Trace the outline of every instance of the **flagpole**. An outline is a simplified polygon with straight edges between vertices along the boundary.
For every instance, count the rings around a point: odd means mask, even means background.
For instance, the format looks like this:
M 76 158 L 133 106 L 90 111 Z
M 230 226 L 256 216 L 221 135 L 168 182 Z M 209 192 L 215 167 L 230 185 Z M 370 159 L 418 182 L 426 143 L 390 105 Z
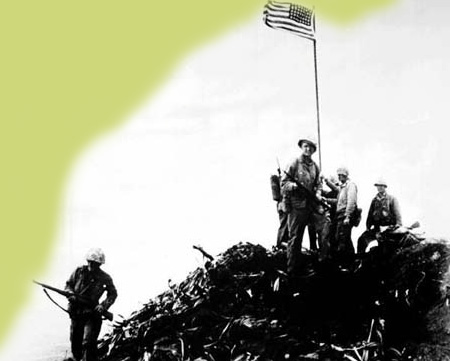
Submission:
M 302 6 L 289 3 L 269 0 L 265 6 L 264 15 L 264 21 L 266 25 L 275 29 L 283 29 L 294 33 L 300 36 L 313 41 L 314 60 L 315 80 L 316 103 L 317 121 L 317 131 L 319 154 L 319 165 L 322 169 L 321 148 L 320 120 L 319 103 L 318 76 L 317 63 L 317 50 L 315 34 L 315 23 L 314 8 L 311 10 Z
M 313 43 L 314 54 L 314 58 L 315 80 L 316 105 L 317 121 L 317 131 L 318 135 L 319 161 L 319 166 L 322 171 L 321 145 L 321 141 L 320 122 L 319 99 L 318 78 L 317 56 L 316 38 L 312 39 Z

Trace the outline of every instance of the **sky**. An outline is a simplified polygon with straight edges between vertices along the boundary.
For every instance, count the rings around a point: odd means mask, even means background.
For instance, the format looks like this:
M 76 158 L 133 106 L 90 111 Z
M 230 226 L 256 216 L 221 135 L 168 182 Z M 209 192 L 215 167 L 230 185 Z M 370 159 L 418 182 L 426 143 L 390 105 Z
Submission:
M 159 92 L 141 105 L 122 125 L 92 142 L 78 158 L 69 175 L 61 207 L 58 234 L 51 264 L 39 280 L 61 287 L 75 267 L 83 263 L 87 248 L 101 246 L 107 255 L 104 269 L 115 281 L 120 296 L 110 311 L 126 316 L 166 288 L 169 279 L 180 281 L 203 262 L 202 256 L 191 247 L 198 244 L 215 256 L 242 240 L 270 247 L 275 244 L 278 221 L 275 202 L 271 198 L 269 177 L 276 172 L 278 158 L 282 167 L 299 154 L 298 138 L 317 134 L 312 42 L 287 32 L 268 28 L 257 16 L 193 51 L 181 61 Z M 450 191 L 446 185 L 450 170 L 447 159 L 450 149 L 447 139 L 449 111 L 446 103 L 450 79 L 448 42 L 450 38 L 449 3 L 443 0 L 408 0 L 345 27 L 328 22 L 319 16 L 316 20 L 320 102 L 322 169 L 324 176 L 332 175 L 339 166 L 346 165 L 358 189 L 358 205 L 363 208 L 363 222 L 353 233 L 354 242 L 363 230 L 368 207 L 376 191 L 373 182 L 382 175 L 389 184 L 388 191 L 399 199 L 405 225 L 420 220 L 422 232 L 431 237 L 448 237 L 446 207 L 450 200 Z M 34 361 L 44 359 L 68 343 L 68 322 L 65 315 L 50 303 L 36 286 L 32 299 L 17 323 L 6 346 L 0 353 L 0 360 L 20 359 Z

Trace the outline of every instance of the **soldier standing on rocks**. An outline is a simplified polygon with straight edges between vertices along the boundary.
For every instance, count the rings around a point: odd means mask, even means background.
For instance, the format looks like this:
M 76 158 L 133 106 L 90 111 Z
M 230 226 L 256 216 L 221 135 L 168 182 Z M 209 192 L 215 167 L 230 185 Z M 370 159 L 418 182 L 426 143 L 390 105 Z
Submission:
M 89 250 L 86 256 L 87 265 L 79 267 L 73 272 L 66 284 L 65 290 L 77 295 L 69 297 L 69 313 L 71 320 L 70 338 L 73 357 L 65 360 L 67 361 L 97 361 L 97 339 L 101 329 L 102 321 L 102 315 L 114 302 L 117 296 L 117 292 L 111 277 L 107 273 L 100 269 L 100 266 L 105 263 L 105 256 L 102 250 L 98 248 L 94 248 Z M 104 302 L 97 303 L 105 291 L 107 293 Z M 90 301 L 92 303 L 80 302 L 81 297 Z
M 285 208 L 285 202 L 283 201 L 283 197 L 281 193 L 281 171 L 277 158 L 278 167 L 277 172 L 278 170 L 278 175 L 271 175 L 270 179 L 272 191 L 273 200 L 277 202 L 277 211 L 279 218 L 279 227 L 277 233 L 277 237 L 276 244 L 278 248 L 282 248 L 288 240 L 287 219 L 287 214 Z
M 321 191 L 325 201 L 330 205 L 329 214 L 331 222 L 329 235 L 330 251 L 330 255 L 335 254 L 336 248 L 335 236 L 336 234 L 336 224 L 337 222 L 336 217 L 336 213 L 337 197 L 339 193 L 340 188 L 339 186 L 340 182 L 334 175 L 328 178 L 324 178 L 325 183 L 329 189 L 328 191 Z
M 387 184 L 383 178 L 379 178 L 374 184 L 377 189 L 377 194 L 372 201 L 368 213 L 366 224 L 366 231 L 362 234 L 358 240 L 358 244 L 357 249 L 358 253 L 364 253 L 368 245 L 371 241 L 376 239 L 376 233 L 380 231 L 381 226 L 402 226 L 402 219 L 399 204 L 396 198 L 386 192 Z
M 336 254 L 339 260 L 341 260 L 345 265 L 349 263 L 355 252 L 351 237 L 351 232 L 353 225 L 353 216 L 357 209 L 357 188 L 354 182 L 351 181 L 349 177 L 349 170 L 345 167 L 341 167 L 337 169 L 337 173 L 340 183 L 340 189 L 337 197 L 336 214 L 336 233 L 335 237 L 336 247 Z
M 294 276 L 298 266 L 298 260 L 301 253 L 302 243 L 305 227 L 312 222 L 319 236 L 319 243 L 321 246 L 321 257 L 322 259 L 328 256 L 329 245 L 328 240 L 330 221 L 329 217 L 320 203 L 322 201 L 321 192 L 320 170 L 318 166 L 312 159 L 312 155 L 317 149 L 316 143 L 310 138 L 299 139 L 298 145 L 301 150 L 301 155 L 288 165 L 282 177 L 281 184 L 283 196 L 286 204 L 288 231 L 289 240 L 287 250 L 287 270 L 290 276 Z

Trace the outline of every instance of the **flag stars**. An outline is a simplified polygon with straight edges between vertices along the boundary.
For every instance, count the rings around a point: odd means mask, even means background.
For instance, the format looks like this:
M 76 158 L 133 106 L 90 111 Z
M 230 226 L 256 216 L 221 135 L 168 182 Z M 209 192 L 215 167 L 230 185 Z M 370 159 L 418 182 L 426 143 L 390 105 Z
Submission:
M 293 4 L 291 4 L 289 13 L 289 17 L 298 22 L 305 25 L 310 26 L 311 24 L 311 18 L 312 12 L 311 10 L 301 6 Z
M 313 40 L 315 37 L 314 21 L 313 20 L 314 12 L 306 7 L 292 3 L 269 0 L 264 8 L 264 15 L 263 19 L 266 25 L 275 29 L 283 29 L 305 38 Z

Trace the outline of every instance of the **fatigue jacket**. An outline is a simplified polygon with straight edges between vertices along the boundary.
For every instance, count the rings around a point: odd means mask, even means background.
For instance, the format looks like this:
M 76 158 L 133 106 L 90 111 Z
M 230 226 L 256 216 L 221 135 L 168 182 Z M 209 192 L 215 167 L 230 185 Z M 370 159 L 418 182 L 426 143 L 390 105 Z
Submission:
M 377 227 L 381 226 L 398 225 L 402 225 L 402 220 L 400 211 L 399 204 L 396 198 L 386 193 L 382 194 L 378 193 L 373 199 L 370 206 L 367 217 L 366 226 L 369 230 L 371 226 Z
M 291 178 L 295 179 L 314 195 L 321 191 L 320 170 L 317 164 L 311 159 L 306 158 L 302 155 L 289 164 L 285 171 L 289 176 L 285 174 L 282 175 L 281 184 L 283 199 L 288 209 L 291 207 L 296 209 L 300 209 L 309 206 L 305 192 L 298 188 Z
M 84 265 L 85 266 L 78 267 L 72 274 L 66 283 L 65 290 L 75 293 L 88 299 L 95 305 L 98 304 L 100 298 L 106 290 L 107 295 L 105 299 L 101 304 L 104 309 L 108 309 L 114 302 L 117 297 L 117 292 L 111 277 L 107 273 L 100 269 L 93 271 L 89 271 L 88 266 Z M 85 309 L 90 307 L 81 304 L 77 304 L 75 308 L 79 309 L 81 308 Z
M 338 217 L 350 218 L 355 210 L 357 206 L 357 188 L 355 184 L 349 180 L 344 184 L 342 186 L 341 184 L 337 199 L 337 203 L 336 212 Z

